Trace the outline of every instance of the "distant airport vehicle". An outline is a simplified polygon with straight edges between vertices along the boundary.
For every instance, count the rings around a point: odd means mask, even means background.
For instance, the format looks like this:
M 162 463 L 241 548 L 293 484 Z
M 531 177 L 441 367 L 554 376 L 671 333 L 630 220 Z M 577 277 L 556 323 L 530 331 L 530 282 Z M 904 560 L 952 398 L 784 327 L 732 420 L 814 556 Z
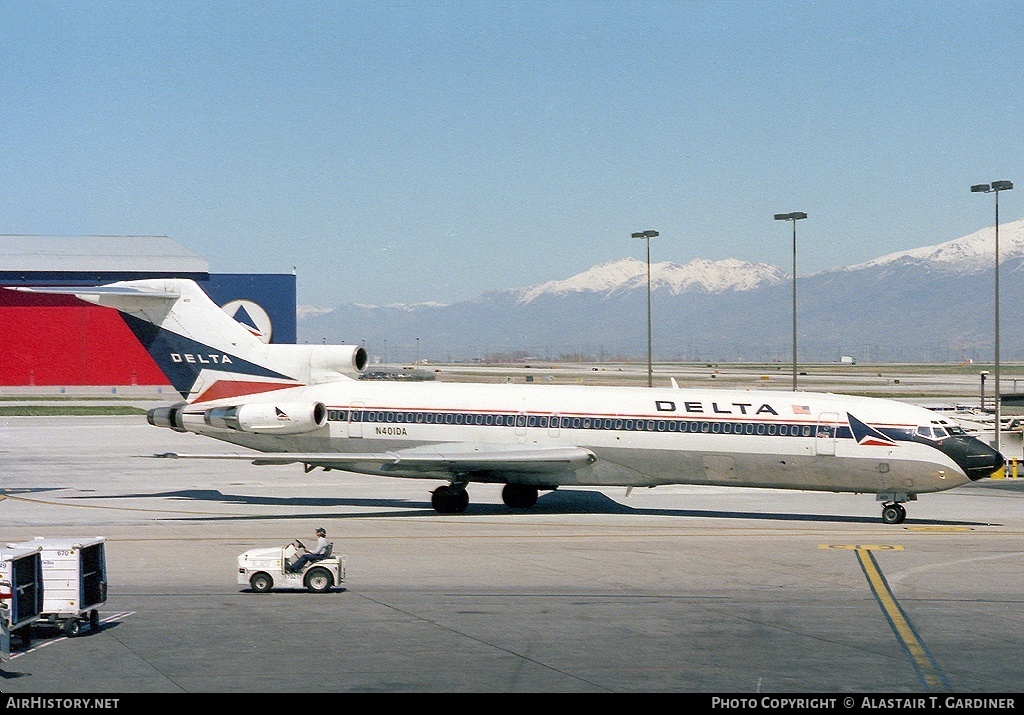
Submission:
M 323 593 L 345 582 L 345 558 L 333 555 L 333 544 L 331 544 L 324 558 L 308 563 L 297 572 L 288 571 L 287 566 L 293 562 L 299 549 L 305 550 L 305 546 L 298 540 L 285 547 L 272 547 L 251 549 L 238 556 L 238 584 L 249 586 L 254 592 L 263 593 L 275 588 L 304 588 L 312 592 Z
M 368 361 L 360 346 L 266 345 L 212 302 L 192 280 L 159 278 L 87 288 L 17 288 L 23 290 L 74 294 L 85 301 L 116 308 L 186 401 L 149 411 L 150 424 L 211 437 L 258 451 L 250 454 L 169 454 L 163 456 L 247 460 L 258 465 L 302 464 L 307 472 L 319 467 L 376 475 L 446 481 L 432 492 L 432 505 L 439 513 L 458 513 L 467 509 L 469 483 L 503 483 L 503 502 L 512 509 L 534 506 L 540 491 L 566 486 L 645 487 L 673 484 L 699 484 L 875 494 L 885 523 L 902 523 L 907 513 L 902 505 L 921 494 L 948 489 L 989 476 L 1004 466 L 1003 456 L 941 414 L 899 401 L 818 393 L 518 384 L 468 384 L 358 380 Z

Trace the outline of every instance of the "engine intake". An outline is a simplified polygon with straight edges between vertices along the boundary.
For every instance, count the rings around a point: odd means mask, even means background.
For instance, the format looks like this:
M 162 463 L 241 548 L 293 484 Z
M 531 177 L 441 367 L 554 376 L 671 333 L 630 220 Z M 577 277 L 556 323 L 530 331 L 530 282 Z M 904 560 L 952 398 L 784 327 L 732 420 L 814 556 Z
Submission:
M 323 403 L 252 403 L 238 406 L 209 408 L 204 414 L 204 422 L 211 427 L 257 434 L 299 434 L 313 431 L 324 426 L 327 421 L 327 409 Z

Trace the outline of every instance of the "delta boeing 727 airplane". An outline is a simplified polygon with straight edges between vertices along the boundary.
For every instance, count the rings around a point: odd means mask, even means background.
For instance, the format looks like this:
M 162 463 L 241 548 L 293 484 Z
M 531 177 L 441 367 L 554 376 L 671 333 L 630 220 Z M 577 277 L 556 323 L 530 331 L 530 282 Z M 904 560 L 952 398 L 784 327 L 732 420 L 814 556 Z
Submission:
M 16 288 L 27 291 L 72 294 L 85 301 L 117 309 L 185 400 L 149 411 L 149 424 L 210 437 L 254 450 L 246 454 L 171 454 L 162 456 L 248 460 L 257 465 L 302 464 L 307 472 L 316 468 L 446 482 L 432 491 L 432 506 L 440 513 L 461 513 L 468 507 L 470 483 L 502 483 L 504 504 L 512 508 L 531 508 L 541 492 L 563 486 L 646 487 L 674 484 L 733 486 L 873 494 L 882 505 L 882 521 L 895 525 L 906 519 L 904 504 L 920 494 L 950 489 L 991 475 L 1005 465 L 1002 455 L 936 412 L 892 400 L 819 393 L 511 384 L 402 383 L 356 379 L 366 368 L 367 354 L 361 346 L 267 345 L 213 303 L 194 281 L 180 279 L 125 281 L 92 288 Z

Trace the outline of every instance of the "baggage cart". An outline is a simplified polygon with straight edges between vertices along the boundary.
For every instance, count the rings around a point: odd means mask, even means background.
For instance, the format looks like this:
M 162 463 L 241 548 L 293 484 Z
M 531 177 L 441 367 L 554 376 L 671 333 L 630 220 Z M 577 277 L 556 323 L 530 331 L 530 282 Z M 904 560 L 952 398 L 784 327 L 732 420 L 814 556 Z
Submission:
M 26 648 L 31 642 L 31 625 L 40 619 L 43 607 L 44 587 L 41 562 L 41 546 L 23 547 L 8 544 L 7 548 L 0 548 L 0 626 L 0 659 L 7 660 L 10 654 L 12 636 L 17 633 Z
M 87 624 L 91 633 L 100 630 L 99 606 L 105 604 L 107 597 L 107 582 L 104 537 L 97 536 L 86 538 L 49 538 L 39 537 L 15 546 L 39 548 L 42 567 L 43 589 L 43 604 L 41 616 L 37 624 L 60 628 L 68 637 L 80 635 L 83 624 Z

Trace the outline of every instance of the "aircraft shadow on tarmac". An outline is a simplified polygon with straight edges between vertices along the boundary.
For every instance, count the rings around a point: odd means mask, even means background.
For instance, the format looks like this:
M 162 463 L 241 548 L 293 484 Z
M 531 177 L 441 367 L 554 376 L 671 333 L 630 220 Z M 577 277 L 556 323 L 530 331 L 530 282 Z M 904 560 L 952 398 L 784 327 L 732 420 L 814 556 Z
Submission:
M 440 516 L 427 501 L 382 498 L 376 499 L 329 497 L 271 497 L 225 494 L 218 490 L 180 490 L 145 494 L 130 494 L 102 497 L 108 499 L 135 498 L 156 498 L 232 505 L 292 508 L 313 507 L 323 510 L 314 513 L 286 514 L 218 515 L 173 517 L 173 520 L 190 521 L 299 520 L 316 518 L 433 517 Z M 519 510 L 493 503 L 470 503 L 464 515 L 486 516 L 607 514 L 753 520 L 831 523 L 855 523 L 878 524 L 881 517 L 825 514 L 744 511 L 721 509 L 635 508 L 619 503 L 599 491 L 562 489 L 541 494 L 533 508 Z M 957 520 L 908 518 L 904 524 L 954 526 L 987 526 L 991 523 Z M 383 508 L 378 512 L 338 513 L 331 508 Z M 94 501 L 95 496 L 83 497 Z

